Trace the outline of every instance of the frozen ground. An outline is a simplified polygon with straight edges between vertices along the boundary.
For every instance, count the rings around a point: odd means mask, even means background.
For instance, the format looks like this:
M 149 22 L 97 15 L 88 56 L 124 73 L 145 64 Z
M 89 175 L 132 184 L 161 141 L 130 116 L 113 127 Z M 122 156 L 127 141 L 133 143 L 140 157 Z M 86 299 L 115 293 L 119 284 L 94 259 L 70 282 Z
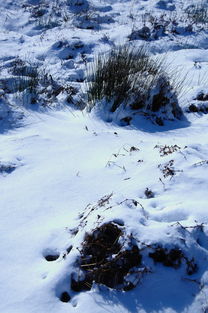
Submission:
M 146 42 L 151 52 L 165 54 L 171 71 L 177 72 L 177 79 L 184 82 L 179 100 L 185 116 L 182 121 L 166 121 L 163 127 L 156 125 L 139 115 L 132 126 L 121 127 L 112 123 L 106 123 L 93 112 L 74 110 L 75 102 L 80 102 L 80 91 L 84 89 L 85 64 L 98 52 L 107 50 L 116 43 L 125 43 L 133 29 L 142 27 L 140 16 L 147 11 L 157 14 L 182 14 L 183 8 L 194 2 L 165 1 L 92 1 L 88 19 L 77 12 L 67 10 L 67 2 L 51 1 L 52 8 L 42 5 L 47 12 L 37 23 L 38 10 L 41 6 L 41 1 L 30 0 L 15 2 L 4 1 L 1 5 L 1 41 L 0 56 L 1 60 L 0 85 L 1 116 L 0 155 L 0 228 L 1 232 L 0 281 L 0 312 L 5 313 L 109 312 L 153 313 L 208 313 L 208 217 L 207 213 L 208 161 L 208 139 L 206 131 L 208 120 L 208 115 L 201 112 L 187 112 L 190 104 L 201 105 L 206 110 L 208 101 L 195 99 L 202 90 L 205 95 L 208 89 L 206 76 L 208 64 L 207 45 L 207 27 L 199 25 L 190 33 L 184 32 L 185 19 L 177 32 L 168 31 L 157 39 L 152 37 Z M 110 221 L 120 222 L 125 238 L 134 237 L 143 257 L 140 270 L 134 273 L 134 278 L 138 283 L 134 289 L 126 292 L 113 290 L 102 285 L 94 284 L 91 290 L 77 293 L 70 289 L 70 275 L 79 271 L 76 262 L 86 232 L 90 232 L 97 227 Z M 22 61 L 39 67 L 42 75 L 48 74 L 40 88 L 42 92 L 38 102 L 32 105 L 31 100 L 18 86 L 20 79 L 25 83 L 25 75 L 16 75 Z M 159 245 L 169 249 L 180 248 L 185 256 L 179 268 L 167 267 L 159 262 L 155 263 L 148 255 Z M 187 270 L 187 260 L 193 260 L 198 269 L 189 276 Z M 67 303 L 61 302 L 59 298 L 66 290 L 72 299 Z M 78 89 L 77 94 L 70 94 L 70 101 L 66 101 L 69 95 L 68 85 Z M 59 255 L 58 259 L 52 262 L 46 260 L 46 255 Z M 142 44 L 144 39 L 130 41 L 135 46 Z M 54 94 L 47 85 L 49 80 L 53 82 Z M 57 95 L 58 86 L 65 86 Z M 48 17 L 56 9 L 56 16 Z M 67 255 L 66 250 L 73 247 Z M 75 10 L 82 9 L 80 4 Z

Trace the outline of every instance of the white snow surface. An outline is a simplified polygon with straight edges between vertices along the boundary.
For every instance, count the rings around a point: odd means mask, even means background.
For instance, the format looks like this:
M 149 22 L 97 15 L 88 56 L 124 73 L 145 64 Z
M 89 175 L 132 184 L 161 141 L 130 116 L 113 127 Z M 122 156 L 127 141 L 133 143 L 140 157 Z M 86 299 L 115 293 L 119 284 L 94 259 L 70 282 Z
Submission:
M 187 35 L 173 34 L 146 42 L 151 53 L 165 55 L 171 71 L 177 72 L 178 81 L 183 80 L 183 87 L 179 100 L 184 112 L 184 120 L 166 121 L 164 126 L 158 126 L 142 116 L 136 118 L 133 125 L 120 127 L 115 123 L 106 123 L 94 112 L 80 111 L 65 103 L 66 94 L 58 95 L 55 103 L 48 109 L 22 105 L 23 99 L 21 93 L 2 91 L 1 81 L 14 76 L 10 71 L 12 61 L 18 58 L 39 64 L 42 69 L 63 84 L 71 84 L 80 90 L 84 89 L 84 83 L 78 79 L 84 75 L 85 66 L 80 53 L 87 55 L 87 61 L 91 61 L 97 53 L 109 50 L 113 45 L 126 42 L 132 29 L 142 26 L 141 15 L 148 11 L 157 14 L 171 14 L 174 10 L 181 16 L 184 6 L 190 5 L 194 1 L 126 1 L 90 1 L 91 10 L 95 10 L 101 16 L 94 29 L 78 28 L 72 11 L 68 12 L 69 18 L 63 21 L 63 16 L 66 12 L 65 5 L 74 1 L 52 1 L 48 4 L 61 8 L 61 15 L 57 15 L 58 25 L 43 29 L 36 25 L 29 6 L 39 6 L 46 1 L 5 1 L 1 2 L 0 91 L 0 191 L 0 313 L 47 313 L 68 312 L 105 313 L 204 313 L 208 312 L 208 158 L 207 113 L 187 113 L 187 107 L 200 91 L 208 92 L 206 75 L 208 66 L 207 41 L 207 29 L 200 28 Z M 110 221 L 122 221 L 124 236 L 133 235 L 142 251 L 142 265 L 150 270 L 138 278 L 138 284 L 133 290 L 125 292 L 94 284 L 92 290 L 76 293 L 70 289 L 70 275 L 78 270 L 76 262 L 85 234 L 99 226 Z M 189 259 L 194 259 L 199 269 L 192 276 L 186 273 L 185 261 L 178 270 L 155 262 L 147 255 L 154 244 L 170 248 L 179 247 Z M 81 41 L 87 50 L 77 52 L 69 47 L 76 41 Z M 64 290 L 70 294 L 71 299 L 67 304 L 58 299 Z M 53 262 L 46 262 L 46 254 L 58 254 L 59 258 Z M 147 188 L 153 192 L 154 197 L 149 198 L 144 195 Z M 167 147 L 175 147 L 175 151 L 164 155 Z M 102 206 L 99 201 L 109 195 L 109 200 Z M 134 40 L 132 45 L 142 45 L 143 40 Z M 172 170 L 173 175 L 165 175 L 167 167 Z M 65 42 L 59 50 L 56 45 L 59 41 Z M 65 54 L 74 53 L 73 58 L 68 60 Z M 66 251 L 71 245 L 73 249 L 65 256 Z M 48 20 L 38 21 L 47 24 Z

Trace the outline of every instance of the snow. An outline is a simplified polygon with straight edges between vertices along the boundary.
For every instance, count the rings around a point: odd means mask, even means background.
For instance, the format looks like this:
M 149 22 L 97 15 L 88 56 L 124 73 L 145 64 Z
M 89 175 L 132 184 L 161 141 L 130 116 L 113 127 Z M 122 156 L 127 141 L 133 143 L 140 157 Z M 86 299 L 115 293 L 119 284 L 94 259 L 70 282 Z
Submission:
M 41 72 L 51 76 L 62 86 L 70 85 L 79 90 L 73 99 L 79 100 L 84 87 L 85 65 L 82 53 L 89 63 L 97 53 L 106 51 L 115 45 L 127 42 L 132 29 L 142 28 L 141 14 L 146 11 L 169 15 L 176 6 L 179 16 L 192 1 L 90 1 L 90 8 L 96 12 L 91 22 L 95 29 L 82 29 L 87 25 L 77 27 L 79 13 L 67 10 L 67 1 L 59 1 L 62 9 L 55 17 L 59 26 L 42 28 L 37 26 L 35 18 L 31 16 L 31 8 L 22 4 L 41 5 L 41 1 L 7 1 L 1 2 L 0 95 L 0 188 L 1 192 L 0 203 L 0 248 L 0 313 L 90 312 L 101 313 L 107 312 L 120 313 L 206 313 L 208 309 L 208 236 L 207 194 L 208 178 L 208 139 L 206 131 L 208 120 L 208 114 L 187 112 L 191 103 L 199 104 L 195 98 L 200 91 L 207 92 L 207 29 L 197 25 L 194 32 L 189 34 L 177 34 L 167 33 L 159 39 L 145 42 L 152 54 L 165 56 L 172 80 L 177 79 L 182 85 L 179 101 L 184 113 L 184 120 L 166 121 L 164 126 L 158 126 L 141 115 L 136 116 L 132 125 L 121 127 L 116 123 L 119 113 L 112 123 L 107 123 L 97 111 L 77 110 L 73 103 L 66 104 L 67 90 L 50 100 L 45 107 L 28 103 L 21 91 L 16 91 L 12 82 L 15 76 L 12 70 L 17 57 L 29 64 L 37 64 Z M 148 269 L 147 273 L 138 272 L 128 277 L 129 281 L 138 281 L 135 289 L 125 292 L 94 283 L 91 290 L 77 293 L 70 289 L 70 275 L 79 271 L 76 263 L 86 232 L 91 232 L 100 225 L 111 221 L 122 225 L 125 239 L 133 235 L 142 253 L 142 268 Z M 185 260 L 178 269 L 167 267 L 160 263 L 156 263 L 148 256 L 156 244 L 171 249 L 178 246 L 189 260 L 194 258 L 199 270 L 191 276 L 187 274 Z M 71 299 L 67 304 L 58 299 L 64 290 L 70 294 Z M 47 254 L 60 255 L 56 261 L 48 262 L 45 258 Z M 129 42 L 133 47 L 144 43 L 142 39 Z M 148 198 L 144 193 L 147 188 L 153 192 L 153 197 Z M 53 0 L 47 9 L 49 13 L 54 11 Z M 100 201 L 109 195 L 109 200 L 102 205 Z M 63 15 L 67 12 L 69 18 L 63 21 Z M 163 152 L 176 147 L 170 154 Z M 66 250 L 71 246 L 71 251 L 66 255 Z
M 207 119 L 196 118 L 192 128 L 182 129 L 151 134 L 137 130 L 122 128 L 112 125 L 105 124 L 84 114 L 76 112 L 76 117 L 67 111 L 47 114 L 37 114 L 28 119 L 28 125 L 1 136 L 1 145 L 4 149 L 1 154 L 1 160 L 6 160 L 16 164 L 16 170 L 10 174 L 4 174 L 1 178 L 1 244 L 2 253 L 1 258 L 1 302 L 1 312 L 39 312 L 55 311 L 65 312 L 72 309 L 76 302 L 76 310 L 81 311 L 87 306 L 89 310 L 104 312 L 110 307 L 115 312 L 119 311 L 158 312 L 196 312 L 197 295 L 203 299 L 194 283 L 182 281 L 180 275 L 173 269 L 159 267 L 153 274 L 148 274 L 135 290 L 128 294 L 96 288 L 89 292 L 76 295 L 69 305 L 60 302 L 57 296 L 62 288 L 69 283 L 68 278 L 77 252 L 76 248 L 80 243 L 85 232 L 95 228 L 97 214 L 101 213 L 105 221 L 121 218 L 129 231 L 133 231 L 140 240 L 148 244 L 154 242 L 178 244 L 178 229 L 173 225 L 180 221 L 185 226 L 195 225 L 195 219 L 199 223 L 207 223 L 206 208 L 207 183 L 206 164 L 194 165 L 207 158 L 206 134 L 198 136 L 199 119 L 201 127 L 207 123 Z M 128 198 L 136 199 L 144 208 L 145 212 L 139 207 L 135 209 L 125 203 L 109 211 L 100 210 L 89 216 L 87 225 L 81 228 L 81 234 L 73 238 L 67 230 L 79 226 L 78 214 L 84 210 L 88 203 L 94 203 L 103 196 L 113 192 L 113 203 L 115 204 Z M 207 237 L 205 237 L 205 247 L 196 246 L 196 242 L 191 238 L 189 255 L 195 256 L 200 266 L 200 273 L 194 275 L 206 284 Z M 164 179 L 165 188 L 158 179 L 162 176 L 158 168 L 158 163 L 165 163 L 170 159 L 176 160 L 176 167 L 184 171 L 176 173 L 176 177 Z M 71 257 L 66 260 L 60 259 L 50 264 L 43 257 L 46 250 L 62 252 L 71 244 L 75 247 Z M 176 144 L 184 148 L 170 156 L 160 157 L 158 150 L 154 144 Z M 146 199 L 143 192 L 147 186 L 155 192 L 155 198 Z M 139 151 L 128 152 L 131 146 L 139 147 Z M 111 156 L 118 151 L 121 155 L 116 158 Z M 114 163 L 108 168 L 107 163 L 112 159 Z M 137 159 L 144 159 L 144 162 L 137 164 Z M 113 302 L 115 307 L 108 305 Z

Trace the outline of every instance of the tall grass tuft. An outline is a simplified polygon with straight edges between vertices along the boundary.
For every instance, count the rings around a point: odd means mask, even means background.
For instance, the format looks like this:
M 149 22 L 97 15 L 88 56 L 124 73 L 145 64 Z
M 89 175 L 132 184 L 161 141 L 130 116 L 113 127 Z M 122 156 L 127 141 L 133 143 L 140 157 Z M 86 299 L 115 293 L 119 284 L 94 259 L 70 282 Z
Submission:
M 181 111 L 178 105 L 176 92 L 170 83 L 169 77 L 168 76 L 164 69 L 164 60 L 160 58 L 156 59 L 148 55 L 146 50 L 143 46 L 136 50 L 126 46 L 122 46 L 113 49 L 107 54 L 100 54 L 88 68 L 87 73 L 87 91 L 89 107 L 91 108 L 106 103 L 106 110 L 110 109 L 110 112 L 114 112 L 120 107 L 125 108 L 127 107 L 133 110 L 140 110 L 152 112 L 157 112 L 161 111 L 171 113 L 175 117 L 179 117 Z

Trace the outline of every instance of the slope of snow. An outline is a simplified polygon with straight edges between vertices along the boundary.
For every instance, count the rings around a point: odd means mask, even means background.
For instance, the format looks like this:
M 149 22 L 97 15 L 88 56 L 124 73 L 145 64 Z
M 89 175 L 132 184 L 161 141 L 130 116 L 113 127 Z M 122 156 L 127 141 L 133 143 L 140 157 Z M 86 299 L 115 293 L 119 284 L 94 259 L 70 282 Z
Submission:
M 37 114 L 27 119 L 29 125 L 1 136 L 1 146 L 5 148 L 1 153 L 1 163 L 9 162 L 17 166 L 11 174 L 1 173 L 1 269 L 1 312 L 8 312 L 63 312 L 86 309 L 95 312 L 105 312 L 109 308 L 115 312 L 154 312 L 161 310 L 165 312 L 199 312 L 206 304 L 207 264 L 207 227 L 204 228 L 204 238 L 200 246 L 192 232 L 183 235 L 183 230 L 176 222 L 189 226 L 207 222 L 207 177 L 206 172 L 207 140 L 206 134 L 200 133 L 201 127 L 206 127 L 207 117 L 194 119 L 192 127 L 148 134 L 137 130 L 121 128 L 100 122 L 86 115 L 79 114 L 73 116 L 69 111 L 44 115 Z M 101 214 L 105 222 L 119 217 L 123 220 L 128 230 L 133 232 L 140 241 L 148 244 L 157 242 L 176 245 L 180 243 L 180 238 L 187 238 L 188 254 L 196 259 L 199 268 L 199 272 L 190 277 L 185 274 L 184 269 L 177 270 L 152 264 L 153 273 L 147 274 L 133 292 L 126 293 L 117 292 L 95 287 L 92 291 L 75 295 L 70 304 L 61 303 L 58 297 L 60 291 L 70 285 L 69 278 L 79 246 L 85 232 L 95 228 L 97 214 Z M 80 229 L 81 233 L 73 237 L 69 230 L 79 226 L 79 215 L 89 203 L 96 203 L 98 199 L 113 192 L 112 204 L 118 206 L 108 211 L 101 208 L 88 218 L 88 224 Z M 49 263 L 44 258 L 44 254 L 51 251 L 64 252 L 69 245 L 73 245 L 73 250 L 66 259 L 62 259 Z M 157 165 L 166 163 L 171 159 L 175 160 L 176 176 L 164 178 Z M 181 149 L 168 156 L 161 156 L 156 145 L 178 145 Z M 144 209 L 131 207 L 128 201 L 121 205 L 117 204 L 128 198 L 137 200 Z M 148 186 L 155 194 L 155 198 L 147 199 L 143 194 Z M 198 280 L 203 287 L 202 291 L 193 280 Z M 130 151 L 130 147 L 138 147 L 138 151 Z

